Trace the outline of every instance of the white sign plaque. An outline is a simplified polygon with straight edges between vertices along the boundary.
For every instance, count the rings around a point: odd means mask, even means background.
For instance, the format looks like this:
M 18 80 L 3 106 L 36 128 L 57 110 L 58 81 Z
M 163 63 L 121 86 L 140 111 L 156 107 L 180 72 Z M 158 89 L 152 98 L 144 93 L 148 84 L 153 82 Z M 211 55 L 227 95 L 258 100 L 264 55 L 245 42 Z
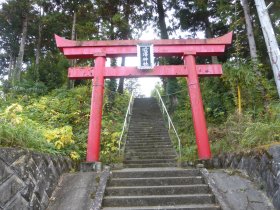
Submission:
M 153 69 L 154 67 L 154 56 L 153 45 L 151 44 L 146 44 L 142 43 L 144 44 L 138 44 L 137 47 L 137 53 L 138 65 L 138 69 L 145 70 Z

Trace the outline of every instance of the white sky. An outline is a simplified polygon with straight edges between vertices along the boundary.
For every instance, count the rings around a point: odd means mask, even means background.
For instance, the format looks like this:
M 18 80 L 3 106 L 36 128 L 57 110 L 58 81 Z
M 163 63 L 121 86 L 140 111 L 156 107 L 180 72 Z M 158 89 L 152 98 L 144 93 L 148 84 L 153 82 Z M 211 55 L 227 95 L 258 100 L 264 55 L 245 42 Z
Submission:
M 136 91 L 138 92 L 146 97 L 150 97 L 152 91 L 155 87 L 156 84 L 161 83 L 161 79 L 158 77 L 141 77 L 143 78 L 138 78 L 138 82 L 140 85 L 139 89 Z M 138 39 L 143 40 L 149 40 L 158 39 L 157 35 L 154 33 L 152 29 L 150 29 L 143 33 L 143 35 Z M 137 66 L 137 57 L 127 57 L 126 60 L 126 65 L 124 66 L 135 67 Z M 107 59 L 106 66 L 110 66 L 110 59 Z M 120 66 L 121 59 L 118 59 L 118 66 Z
M 157 83 L 161 82 L 161 81 L 159 77 L 147 77 L 145 78 L 139 78 L 138 80 L 140 85 L 139 90 L 140 93 L 147 97 L 150 97 L 152 91 Z M 152 32 L 154 30 L 149 30 L 140 37 L 141 40 L 150 40 L 157 39 L 157 35 Z M 127 58 L 127 66 L 135 66 L 135 65 L 137 62 L 136 56 L 135 58 Z

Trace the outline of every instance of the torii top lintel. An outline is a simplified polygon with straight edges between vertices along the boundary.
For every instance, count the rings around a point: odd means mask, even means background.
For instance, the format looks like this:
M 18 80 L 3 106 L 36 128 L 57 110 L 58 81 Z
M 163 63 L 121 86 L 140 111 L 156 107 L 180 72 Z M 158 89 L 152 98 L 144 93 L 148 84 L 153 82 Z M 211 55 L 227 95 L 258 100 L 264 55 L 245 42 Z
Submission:
M 225 46 L 232 44 L 232 38 L 233 32 L 229 32 L 223 36 L 215 38 L 205 39 L 180 39 L 158 40 L 150 40 L 146 41 L 136 40 L 119 40 L 97 41 L 80 41 L 68 40 L 63 38 L 56 35 L 55 36 L 57 46 L 60 50 L 66 57 L 70 59 L 83 58 L 92 58 L 98 55 L 103 54 L 107 57 L 137 56 L 137 44 L 145 43 L 154 44 L 154 52 L 155 56 L 181 56 L 187 52 L 192 52 L 199 56 L 210 56 L 219 55 L 225 52 Z

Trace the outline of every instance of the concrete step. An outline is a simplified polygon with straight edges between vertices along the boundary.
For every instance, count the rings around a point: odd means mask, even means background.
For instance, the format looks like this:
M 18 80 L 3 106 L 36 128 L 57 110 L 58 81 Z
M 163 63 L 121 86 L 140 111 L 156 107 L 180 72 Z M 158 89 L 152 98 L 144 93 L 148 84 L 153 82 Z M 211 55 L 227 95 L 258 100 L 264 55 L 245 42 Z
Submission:
M 138 125 L 130 121 L 130 124 L 129 129 L 131 129 L 131 131 L 139 132 L 144 131 L 148 131 L 155 132 L 163 130 L 164 128 L 166 129 L 168 128 L 166 128 L 164 123 L 153 122 L 149 123 L 145 125 Z M 155 124 L 156 123 L 156 127 L 154 126 Z
M 132 133 L 128 133 L 128 138 L 131 137 L 136 139 L 143 138 L 156 138 L 154 139 L 161 138 L 168 138 L 169 140 L 169 135 L 166 134 L 154 133 L 138 134 Z
M 167 205 L 172 205 L 193 204 L 210 204 L 214 203 L 214 196 L 211 194 L 194 194 L 190 195 L 157 195 L 149 196 L 151 195 L 145 196 L 106 196 L 103 201 L 103 205 L 106 207 L 107 206 L 115 207 L 121 206 L 125 207 L 132 206 L 146 206 Z
M 128 133 L 128 135 L 130 135 L 134 134 L 136 136 L 141 135 L 145 135 L 143 136 L 147 135 L 151 135 L 152 134 L 169 136 L 168 131 L 166 130 L 159 131 L 155 131 L 151 130 L 152 131 L 146 130 L 142 130 L 135 132 L 137 131 L 131 131 L 131 129 Z
M 151 152 L 152 151 L 140 152 L 134 151 L 128 150 L 130 151 L 125 150 L 125 154 L 126 158 L 128 155 L 129 157 L 136 156 L 140 156 L 144 157 L 151 156 L 166 155 L 176 155 L 176 153 L 173 149 L 173 151 L 155 151 L 155 150 Z
M 109 196 L 124 196 L 128 195 L 132 196 L 151 195 L 173 195 L 178 194 L 176 195 L 187 194 L 199 194 L 197 193 L 207 194 L 209 193 L 209 189 L 208 185 L 205 185 L 202 184 L 198 185 L 180 185 L 160 186 L 140 186 L 134 187 L 136 186 L 128 187 L 107 187 L 106 190 L 106 195 Z
M 127 143 L 126 146 L 126 148 L 132 149 L 137 148 L 141 149 L 152 148 L 163 148 L 161 149 L 168 148 L 173 148 L 173 145 L 171 143 L 167 144 L 166 143 L 154 144 L 153 143 L 147 144 L 131 143 Z
M 169 135 L 128 135 L 127 138 L 129 139 L 130 137 L 134 138 L 132 139 L 135 140 L 135 141 L 143 139 L 148 141 L 151 140 L 169 140 L 170 142 L 170 138 Z
M 139 153 L 144 152 L 155 152 L 155 150 L 159 150 L 158 151 L 163 153 L 168 152 L 172 152 L 175 150 L 172 148 L 156 149 L 154 148 L 137 148 L 131 149 L 130 147 L 129 151 L 132 152 L 136 153 L 135 152 Z
M 149 144 L 165 143 L 171 143 L 170 139 L 166 137 L 162 137 L 160 138 L 155 138 L 157 139 L 153 138 L 155 139 L 150 138 L 146 139 L 148 138 L 127 138 L 126 144 L 127 142 L 127 144 L 130 143 L 146 144 L 147 144 L 151 143 Z
M 172 146 L 172 143 L 169 141 L 153 142 L 138 142 L 128 141 L 130 142 L 126 142 L 126 146 L 153 146 L 164 145 L 168 145 Z
M 139 123 L 139 119 L 137 119 L 138 122 L 133 122 L 135 121 L 131 119 L 130 121 L 130 125 L 129 128 L 137 130 L 148 129 L 154 128 L 158 128 L 160 129 L 165 128 L 165 124 L 166 125 L 164 121 L 163 120 L 159 121 L 153 120 L 149 122 L 147 121 L 140 122 Z
M 126 145 L 126 149 L 130 150 L 128 149 L 130 149 L 134 150 L 132 149 L 150 149 L 148 148 L 153 149 L 173 149 L 173 146 L 170 144 L 159 144 L 151 145 L 153 144 L 147 145 L 137 145 L 128 144 Z
M 140 113 L 134 112 L 132 116 L 132 118 L 136 120 L 137 118 L 141 121 L 139 122 L 142 122 L 146 120 L 152 120 L 154 119 L 159 120 L 163 120 L 162 113 L 153 113 L 153 115 L 150 115 L 152 114 L 148 112 L 142 113 Z M 140 121 L 135 121 L 138 122 Z
M 149 160 L 124 160 L 124 162 L 122 163 L 127 164 L 146 164 L 161 163 L 168 163 L 166 164 L 172 163 L 176 164 L 177 163 L 176 159 L 151 159 Z
M 125 164 L 125 167 L 128 168 L 148 168 L 163 167 L 176 167 L 177 165 L 178 164 L 170 163 L 153 163 L 149 164 Z
M 171 143 L 171 141 L 169 137 L 164 137 L 152 138 L 148 138 L 144 137 L 140 138 L 139 137 L 135 138 L 128 137 L 126 142 L 129 143 L 135 143 L 144 144 L 148 143 L 152 144 L 163 143 Z
M 177 155 L 162 155 L 148 156 L 150 155 L 144 156 L 139 155 L 141 156 L 132 155 L 134 156 L 125 156 L 125 160 L 147 160 L 155 158 L 156 159 L 177 159 Z
M 185 205 L 167 206 L 162 206 L 164 205 L 156 206 L 139 206 L 121 207 L 106 207 L 102 209 L 105 210 L 220 210 L 220 208 L 218 205 L 212 204 L 192 204 L 190 205 Z
M 169 185 L 179 185 L 198 184 L 204 184 L 204 181 L 202 177 L 201 176 L 198 176 L 194 177 L 158 177 L 138 178 L 114 178 L 111 180 L 110 181 L 109 185 L 112 186 L 150 186 Z
M 112 178 L 141 178 L 146 177 L 144 178 L 153 177 L 181 177 L 200 176 L 201 174 L 201 172 L 199 170 L 195 169 L 185 169 L 183 170 L 175 168 L 163 168 L 161 169 L 148 169 L 132 170 L 132 169 L 127 171 L 119 170 L 113 171 Z

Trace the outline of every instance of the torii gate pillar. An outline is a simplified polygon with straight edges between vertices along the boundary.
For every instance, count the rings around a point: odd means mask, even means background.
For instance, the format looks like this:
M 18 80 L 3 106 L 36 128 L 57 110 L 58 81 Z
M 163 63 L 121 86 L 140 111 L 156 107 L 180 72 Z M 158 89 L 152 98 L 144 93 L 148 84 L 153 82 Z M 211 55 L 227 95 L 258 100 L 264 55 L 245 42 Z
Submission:
M 92 162 L 97 161 L 99 160 L 100 144 L 101 127 L 102 117 L 102 107 L 103 103 L 104 87 L 104 74 L 106 58 L 105 55 L 100 54 L 95 59 L 95 68 L 98 70 L 94 72 L 94 77 L 92 80 L 92 89 L 91 108 L 89 126 L 88 136 L 87 147 L 87 156 L 86 158 L 87 162 Z
M 190 98 L 192 112 L 194 128 L 196 137 L 196 142 L 198 149 L 198 154 L 200 159 L 207 159 L 211 158 L 211 153 L 207 129 L 205 116 L 204 111 L 202 98 L 200 88 L 198 75 L 196 70 L 196 66 L 195 57 L 196 53 L 195 52 L 191 52 L 189 53 L 185 53 L 184 55 L 184 59 L 185 65 L 186 65 L 189 72 L 188 73 L 188 77 L 186 77 L 187 81 L 189 94 Z

